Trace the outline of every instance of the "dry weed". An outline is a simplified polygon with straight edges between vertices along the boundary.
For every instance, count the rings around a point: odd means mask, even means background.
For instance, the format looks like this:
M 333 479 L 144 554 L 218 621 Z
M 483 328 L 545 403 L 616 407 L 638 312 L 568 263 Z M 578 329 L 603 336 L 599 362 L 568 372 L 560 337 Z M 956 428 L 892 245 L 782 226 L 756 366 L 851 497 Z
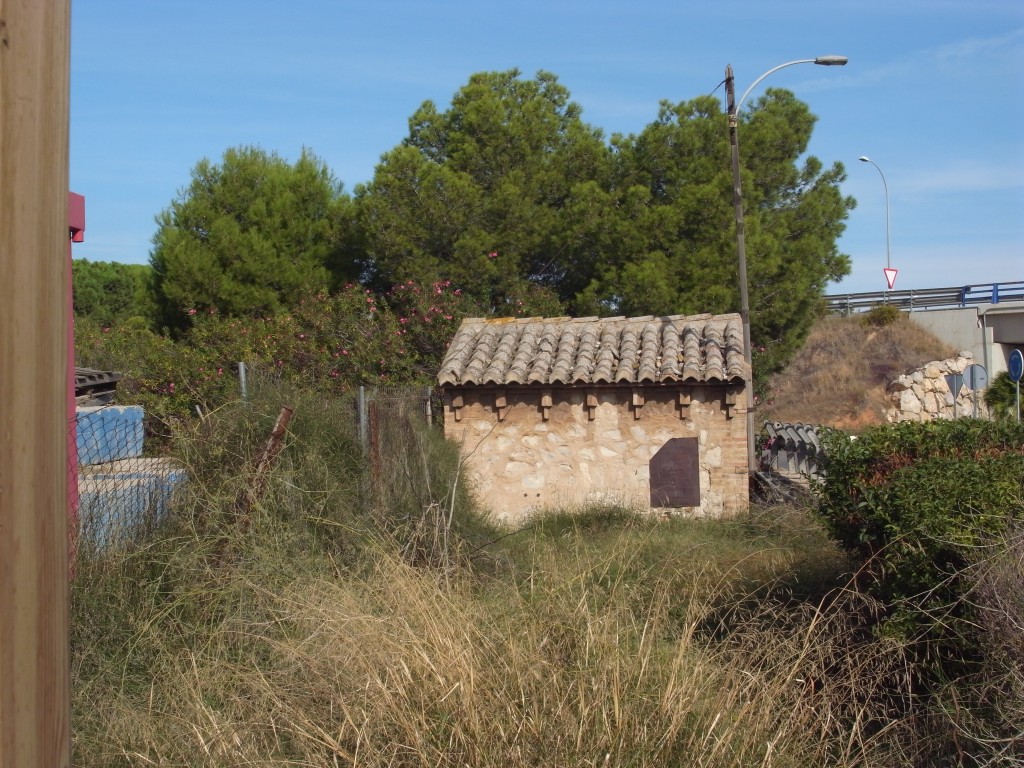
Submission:
M 588 561 L 514 585 L 481 587 L 465 579 L 447 588 L 438 573 L 410 567 L 395 556 L 380 554 L 372 571 L 356 579 L 297 579 L 280 589 L 256 582 L 237 583 L 248 615 L 225 617 L 200 646 L 164 649 L 146 690 L 90 691 L 103 710 L 89 720 L 103 728 L 79 749 L 79 765 L 324 766 L 482 766 L 575 765 L 608 766 L 897 765 L 899 713 L 879 704 L 878 691 L 890 689 L 900 653 L 877 642 L 848 643 L 852 600 L 797 612 L 776 603 L 733 619 L 727 632 L 708 634 L 729 576 L 708 566 L 688 576 L 689 592 L 653 574 L 648 585 L 616 578 L 610 564 L 630 557 L 618 550 L 602 561 Z
M 927 362 L 948 357 L 956 352 L 907 317 L 884 327 L 868 327 L 857 318 L 824 317 L 816 323 L 804 345 L 784 371 L 772 377 L 769 386 L 770 393 L 760 410 L 760 417 L 764 420 L 820 424 L 856 431 L 885 422 L 885 413 L 889 405 L 887 386 L 898 376 L 911 371 Z

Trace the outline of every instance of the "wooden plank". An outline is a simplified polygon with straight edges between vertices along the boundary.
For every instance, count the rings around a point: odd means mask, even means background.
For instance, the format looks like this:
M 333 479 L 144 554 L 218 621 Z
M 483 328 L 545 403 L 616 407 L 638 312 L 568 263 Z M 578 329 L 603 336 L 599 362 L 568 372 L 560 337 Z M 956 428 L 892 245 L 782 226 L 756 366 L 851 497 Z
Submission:
M 68 125 L 70 0 L 0 0 L 0 315 L 0 682 L 0 768 L 64 767 L 70 764 L 70 690 L 68 628 L 68 531 L 65 400 L 68 382 L 66 265 L 68 242 Z

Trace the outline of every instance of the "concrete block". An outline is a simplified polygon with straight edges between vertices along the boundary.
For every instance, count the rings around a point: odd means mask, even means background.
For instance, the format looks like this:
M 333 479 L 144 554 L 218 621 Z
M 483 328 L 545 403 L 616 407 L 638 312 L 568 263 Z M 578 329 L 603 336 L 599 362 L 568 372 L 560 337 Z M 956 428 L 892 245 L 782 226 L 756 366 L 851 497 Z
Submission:
M 80 465 L 94 465 L 141 456 L 143 447 L 143 409 L 139 406 L 76 407 L 76 423 L 78 459 Z
M 102 550 L 141 538 L 166 518 L 176 495 L 182 488 L 186 480 L 186 471 L 170 459 L 160 458 L 135 458 L 81 467 L 78 478 L 80 535 L 83 543 Z
M 152 526 L 149 512 L 154 493 L 156 481 L 153 477 L 124 477 L 105 475 L 91 475 L 79 477 L 79 510 L 80 544 L 93 547 L 97 550 L 106 550 L 139 538 Z

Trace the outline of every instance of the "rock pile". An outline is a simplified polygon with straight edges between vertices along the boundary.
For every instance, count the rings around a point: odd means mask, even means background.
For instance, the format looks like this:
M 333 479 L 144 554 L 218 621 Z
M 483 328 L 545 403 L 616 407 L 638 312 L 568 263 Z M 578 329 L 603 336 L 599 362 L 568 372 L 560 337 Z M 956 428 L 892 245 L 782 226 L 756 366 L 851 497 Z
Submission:
M 981 391 L 975 393 L 964 382 L 955 398 L 945 377 L 954 374 L 962 374 L 966 368 L 974 363 L 972 352 L 962 351 L 954 358 L 931 362 L 909 374 L 902 375 L 888 386 L 892 405 L 886 413 L 887 422 L 924 421 L 972 416 L 986 418 L 988 414 Z

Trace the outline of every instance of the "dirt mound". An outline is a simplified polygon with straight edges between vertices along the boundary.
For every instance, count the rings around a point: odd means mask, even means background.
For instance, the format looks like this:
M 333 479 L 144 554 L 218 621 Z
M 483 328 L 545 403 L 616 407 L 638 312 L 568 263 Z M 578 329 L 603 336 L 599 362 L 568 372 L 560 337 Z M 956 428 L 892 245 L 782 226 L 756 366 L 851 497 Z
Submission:
M 885 413 L 889 405 L 887 386 L 899 375 L 910 372 L 925 363 L 954 355 L 956 351 L 903 314 L 888 325 L 876 326 L 869 324 L 866 314 L 848 318 L 826 317 L 817 322 L 804 345 L 787 368 L 769 380 L 767 397 L 758 406 L 757 421 L 791 421 L 832 426 L 856 433 L 870 426 L 885 423 Z

